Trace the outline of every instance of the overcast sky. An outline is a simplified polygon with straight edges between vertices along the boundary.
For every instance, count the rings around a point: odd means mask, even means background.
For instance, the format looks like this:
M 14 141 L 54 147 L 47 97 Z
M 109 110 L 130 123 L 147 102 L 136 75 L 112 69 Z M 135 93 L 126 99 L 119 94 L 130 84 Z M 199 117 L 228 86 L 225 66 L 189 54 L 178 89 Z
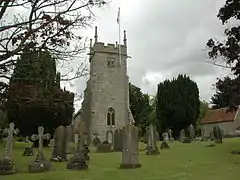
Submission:
M 131 83 L 141 88 L 144 93 L 155 94 L 157 89 L 157 84 L 168 78 L 176 77 L 179 73 L 184 73 L 190 76 L 193 80 L 197 82 L 200 92 L 200 96 L 202 100 L 210 101 L 209 100 L 214 91 L 212 86 L 216 81 L 216 77 L 222 77 L 228 73 L 223 69 L 205 62 L 208 60 L 205 44 L 210 37 L 221 38 L 223 35 L 223 28 L 220 21 L 216 17 L 220 7 L 224 5 L 225 0 L 149 0 L 113 0 L 110 4 L 104 8 L 96 12 L 97 19 L 92 26 L 98 26 L 99 41 L 104 42 L 115 43 L 118 39 L 118 25 L 116 21 L 118 8 L 121 7 L 121 28 L 127 30 L 128 48 L 128 53 L 132 58 L 128 60 L 128 73 Z M 81 94 L 85 88 L 86 78 L 75 80 L 73 89 Z M 89 28 L 86 33 L 89 38 L 93 38 L 94 34 L 94 30 Z M 80 107 L 78 102 L 76 110 Z

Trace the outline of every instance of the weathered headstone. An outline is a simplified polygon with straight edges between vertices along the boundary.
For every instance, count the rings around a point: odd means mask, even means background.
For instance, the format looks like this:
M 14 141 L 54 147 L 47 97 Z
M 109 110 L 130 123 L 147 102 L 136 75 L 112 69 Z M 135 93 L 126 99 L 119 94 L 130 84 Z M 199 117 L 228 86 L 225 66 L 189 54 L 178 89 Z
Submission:
M 17 170 L 15 166 L 12 162 L 12 148 L 13 142 L 14 126 L 15 126 L 14 123 L 10 123 L 8 131 L 8 134 L 6 144 L 5 150 L 4 157 L 2 161 L 0 161 L 0 175 L 14 174 L 18 171 Z M 16 130 L 15 133 L 17 133 Z
M 123 128 L 123 143 L 122 160 L 122 164 L 119 166 L 122 168 L 136 168 L 141 167 L 141 164 L 139 163 L 138 142 L 138 128 L 133 125 L 130 124 Z
M 183 128 L 180 132 L 179 141 L 182 142 L 183 142 L 183 141 L 186 136 L 185 137 L 185 132 Z
M 213 136 L 216 144 L 217 143 L 222 143 L 223 134 L 221 128 L 218 126 L 214 126 L 212 132 L 213 130 Z
M 81 134 L 77 145 L 76 150 L 72 158 L 70 158 L 70 160 L 68 164 L 67 165 L 67 169 L 76 170 L 84 170 L 88 169 L 88 165 L 87 162 L 89 159 L 88 153 L 89 151 L 87 144 L 85 142 L 86 140 L 84 136 L 82 135 Z
M 93 145 L 94 147 L 98 146 L 101 142 L 100 138 L 96 135 L 94 135 L 93 141 Z
M 195 133 L 195 129 L 193 125 L 191 124 L 188 129 L 189 131 L 189 135 L 191 140 L 194 140 L 196 137 Z
M 122 151 L 122 147 L 123 141 L 122 143 L 123 139 L 122 140 L 123 136 L 122 138 L 123 134 L 123 133 L 121 129 L 116 129 L 114 133 L 114 151 Z
M 169 148 L 169 146 L 167 142 L 168 142 L 168 133 L 166 132 L 165 131 L 162 135 L 163 139 L 163 142 L 161 144 L 160 149 L 164 149 Z
M 113 131 L 111 130 L 107 130 L 106 135 L 106 140 L 111 144 L 113 144 L 114 138 Z
M 173 132 L 172 129 L 169 129 L 168 131 L 169 139 L 171 142 L 175 140 L 174 139 L 172 135 Z
M 150 125 L 147 130 L 147 140 L 146 155 L 154 155 L 159 154 L 159 151 L 157 145 L 157 134 L 156 127 L 152 125 Z
M 32 135 L 31 139 L 34 141 L 38 140 L 39 145 L 38 150 L 38 154 L 35 161 L 30 163 L 28 167 L 28 169 L 30 173 L 34 173 L 41 172 L 50 171 L 52 166 L 51 162 L 47 161 L 44 156 L 43 151 L 43 139 L 49 140 L 51 136 L 50 135 L 49 133 L 45 134 L 44 133 L 44 128 L 40 126 L 39 128 L 38 126 L 38 135 Z
M 60 126 L 56 128 L 54 135 L 54 149 L 53 149 L 51 161 L 60 162 L 68 161 L 67 159 L 67 155 L 66 151 L 67 147 L 67 131 L 65 127 L 64 126 Z

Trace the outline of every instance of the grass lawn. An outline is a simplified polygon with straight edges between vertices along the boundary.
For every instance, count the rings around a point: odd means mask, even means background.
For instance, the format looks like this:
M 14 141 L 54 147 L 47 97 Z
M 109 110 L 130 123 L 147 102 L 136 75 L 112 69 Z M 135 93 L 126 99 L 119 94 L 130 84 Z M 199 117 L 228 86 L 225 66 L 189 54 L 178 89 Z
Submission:
M 154 156 L 148 156 L 144 154 L 144 151 L 140 151 L 139 159 L 142 166 L 142 168 L 125 170 L 119 169 L 119 167 L 121 160 L 121 153 L 109 153 L 105 154 L 95 153 L 94 152 L 90 153 L 90 159 L 89 169 L 86 171 L 72 171 L 66 169 L 66 163 L 53 163 L 54 170 L 50 172 L 34 174 L 27 173 L 28 163 L 34 160 L 34 157 L 23 157 L 22 155 L 25 144 L 14 143 L 13 156 L 13 160 L 19 171 L 17 174 L 13 175 L 1 176 L 0 180 L 85 180 L 146 180 L 240 180 L 240 155 L 234 155 L 230 153 L 232 150 L 239 149 L 240 151 L 240 138 L 236 139 L 226 139 L 223 144 L 218 145 L 214 147 L 204 147 L 211 142 L 194 142 L 190 144 L 174 143 L 170 143 L 170 149 L 162 150 L 160 155 Z M 51 149 L 45 149 L 45 156 L 50 159 L 51 153 Z M 0 154 L 3 155 L 4 153 L 3 145 L 0 145 Z M 140 148 L 141 149 L 145 148 L 141 143 Z

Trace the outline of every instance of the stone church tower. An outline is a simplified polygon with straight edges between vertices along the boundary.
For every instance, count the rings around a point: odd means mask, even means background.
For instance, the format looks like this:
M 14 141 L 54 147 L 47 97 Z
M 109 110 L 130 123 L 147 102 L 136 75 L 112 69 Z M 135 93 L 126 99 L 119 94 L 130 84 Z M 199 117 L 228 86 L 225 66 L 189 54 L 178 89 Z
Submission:
M 117 128 L 121 128 L 126 125 L 130 123 L 134 122 L 129 106 L 129 78 L 127 75 L 127 44 L 126 33 L 124 30 L 124 36 L 123 45 L 117 44 L 104 44 L 103 42 L 99 42 L 98 39 L 97 27 L 95 27 L 95 41 L 92 46 L 92 40 L 90 40 L 90 51 L 89 55 L 90 69 L 90 77 L 87 83 L 87 86 L 84 92 L 84 100 L 82 103 L 82 108 L 79 113 L 79 115 L 75 116 L 75 123 L 80 122 L 79 125 L 80 127 L 83 123 L 86 128 L 86 131 L 92 141 L 95 134 L 103 141 L 107 139 L 111 143 L 113 140 L 113 136 L 114 132 Z M 119 46 L 121 46 L 121 54 L 120 52 L 121 59 L 119 56 Z

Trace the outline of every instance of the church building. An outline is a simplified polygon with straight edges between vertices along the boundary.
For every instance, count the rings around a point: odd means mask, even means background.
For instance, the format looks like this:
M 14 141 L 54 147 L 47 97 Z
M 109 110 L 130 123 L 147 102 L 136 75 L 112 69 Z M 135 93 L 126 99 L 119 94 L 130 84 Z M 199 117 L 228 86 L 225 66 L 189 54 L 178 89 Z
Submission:
M 76 131 L 80 130 L 84 123 L 86 133 L 91 141 L 96 134 L 102 141 L 107 140 L 113 143 L 113 136 L 116 129 L 120 128 L 120 129 L 130 123 L 134 122 L 132 114 L 130 110 L 129 101 L 129 78 L 127 74 L 127 46 L 126 31 L 124 31 L 124 38 L 123 40 L 124 44 L 106 44 L 98 41 L 98 36 L 97 27 L 95 27 L 94 45 L 92 44 L 92 40 L 90 40 L 90 51 L 89 55 L 90 71 L 90 75 L 84 94 L 84 98 L 81 109 L 76 113 L 73 119 L 73 123 Z

